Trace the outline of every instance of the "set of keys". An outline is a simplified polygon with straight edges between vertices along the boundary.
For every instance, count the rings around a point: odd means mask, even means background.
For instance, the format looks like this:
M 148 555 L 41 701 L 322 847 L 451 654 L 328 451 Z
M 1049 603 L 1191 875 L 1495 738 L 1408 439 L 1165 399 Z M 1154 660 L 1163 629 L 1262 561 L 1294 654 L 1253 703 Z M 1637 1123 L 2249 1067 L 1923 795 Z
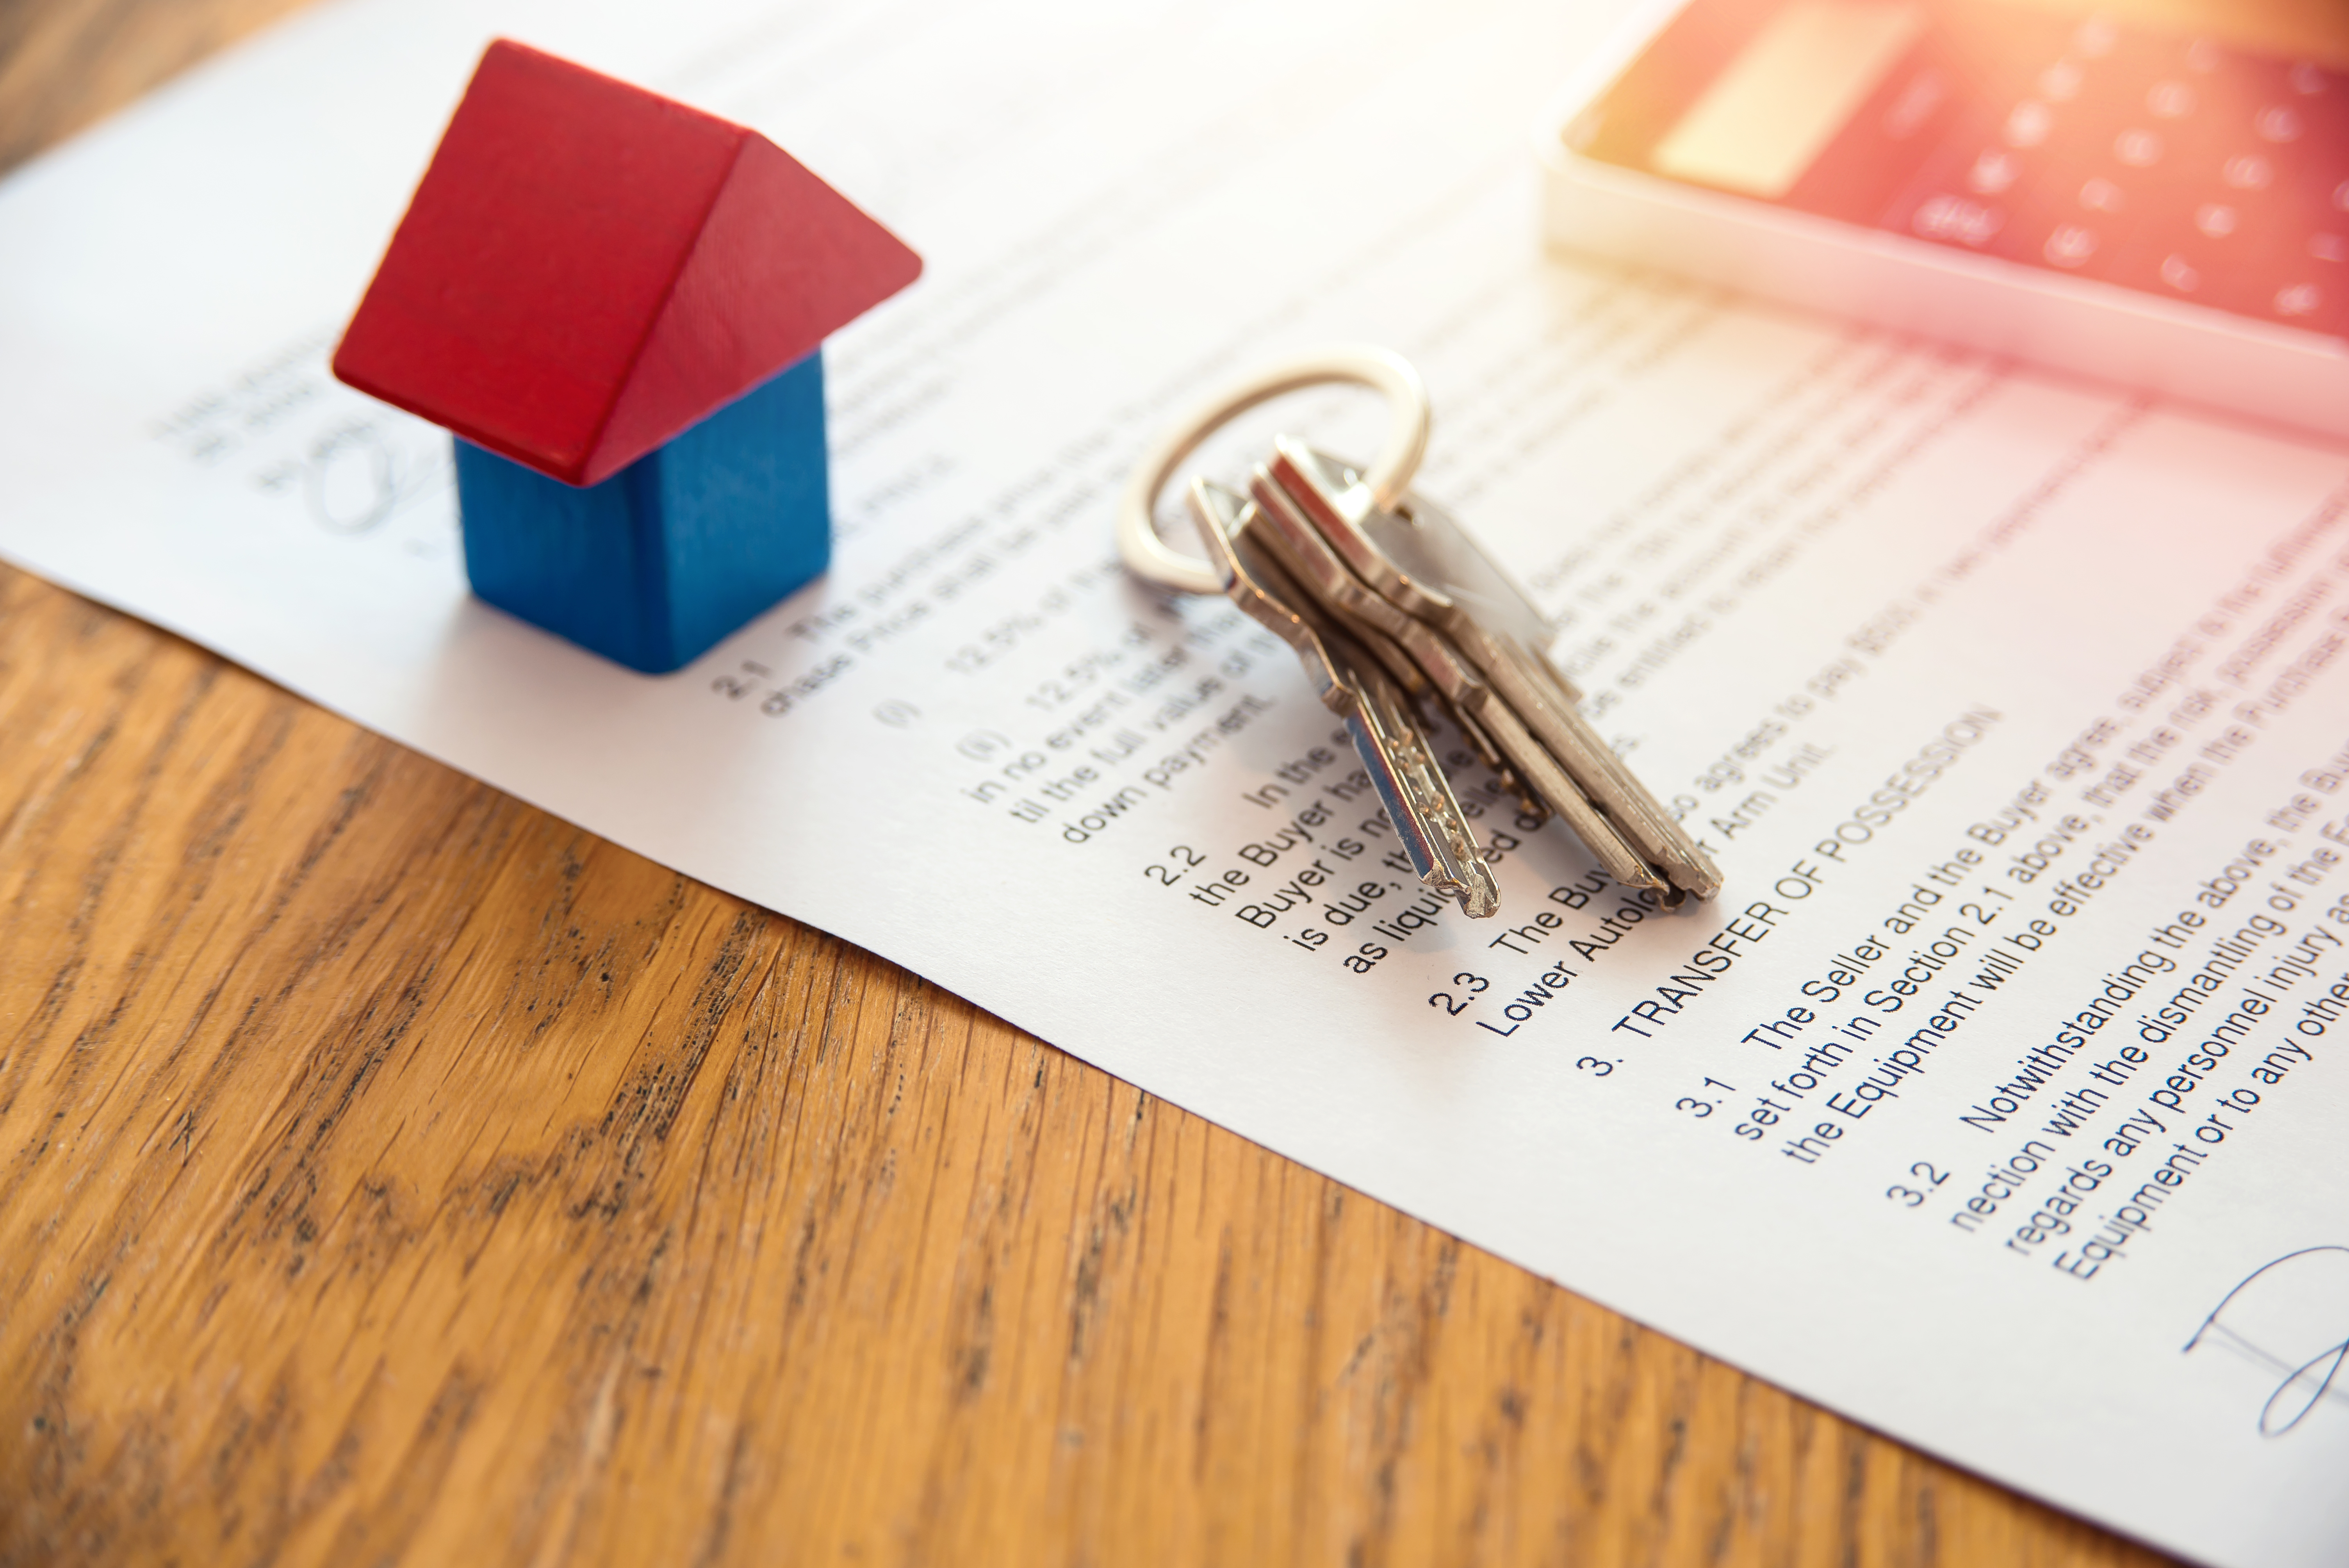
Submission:
M 1323 349 L 1272 367 L 1208 405 L 1145 459 L 1120 511 L 1121 547 L 1130 567 L 1165 586 L 1224 593 L 1296 651 L 1325 707 L 1342 719 L 1421 881 L 1478 918 L 1497 913 L 1499 891 L 1427 736 L 1422 714 L 1440 714 L 1534 817 L 1562 817 L 1614 880 L 1651 892 L 1667 907 L 1719 892 L 1720 872 L 1580 716 L 1578 691 L 1547 659 L 1547 624 L 1443 509 L 1405 488 L 1424 447 L 1429 421 L 1423 387 L 1407 364 L 1380 349 Z M 1174 469 L 1216 427 L 1275 395 L 1328 380 L 1361 381 L 1387 394 L 1394 421 L 1380 460 L 1365 472 L 1286 436 L 1251 473 L 1245 494 L 1202 478 L 1190 481 L 1186 498 L 1210 556 L 1203 562 L 1172 552 L 1158 537 L 1149 511 Z

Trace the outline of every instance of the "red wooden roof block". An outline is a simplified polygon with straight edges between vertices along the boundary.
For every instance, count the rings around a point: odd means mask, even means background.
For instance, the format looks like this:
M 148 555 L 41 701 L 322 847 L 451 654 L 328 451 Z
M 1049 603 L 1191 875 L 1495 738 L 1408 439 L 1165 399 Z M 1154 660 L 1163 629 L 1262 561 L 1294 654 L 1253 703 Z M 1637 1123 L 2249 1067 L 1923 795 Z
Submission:
M 826 335 L 915 280 L 922 263 L 894 235 L 758 133 L 507 40 L 487 49 L 333 361 L 342 381 L 571 484 L 595 484 L 813 350 Z

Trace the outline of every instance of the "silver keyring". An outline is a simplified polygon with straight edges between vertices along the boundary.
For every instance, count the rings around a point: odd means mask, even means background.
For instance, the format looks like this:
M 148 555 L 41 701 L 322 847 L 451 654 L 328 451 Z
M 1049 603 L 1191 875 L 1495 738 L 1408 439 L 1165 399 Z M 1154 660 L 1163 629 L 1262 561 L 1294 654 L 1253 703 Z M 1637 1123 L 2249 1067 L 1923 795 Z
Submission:
M 1206 401 L 1154 443 L 1136 467 L 1118 503 L 1116 524 L 1119 549 L 1126 567 L 1148 582 L 1182 592 L 1208 594 L 1224 591 L 1216 571 L 1206 562 L 1172 550 L 1158 534 L 1154 521 L 1154 501 L 1174 470 L 1213 432 L 1248 409 L 1288 392 L 1324 383 L 1358 383 L 1382 394 L 1389 403 L 1390 421 L 1384 443 L 1366 479 L 1380 508 L 1390 509 L 1405 492 L 1426 448 L 1432 418 L 1425 385 L 1410 363 L 1391 351 L 1367 345 L 1340 344 L 1302 351 L 1263 366 L 1243 381 Z

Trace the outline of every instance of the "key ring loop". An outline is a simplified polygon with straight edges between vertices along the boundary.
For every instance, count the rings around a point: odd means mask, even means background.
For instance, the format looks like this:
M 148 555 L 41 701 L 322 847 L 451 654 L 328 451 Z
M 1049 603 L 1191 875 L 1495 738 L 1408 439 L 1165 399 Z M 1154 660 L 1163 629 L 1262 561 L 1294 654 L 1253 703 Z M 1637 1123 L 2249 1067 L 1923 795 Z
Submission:
M 1384 443 L 1366 479 L 1380 508 L 1391 509 L 1404 494 L 1426 448 L 1432 417 L 1425 384 L 1409 362 L 1391 351 L 1368 345 L 1337 344 L 1309 349 L 1274 361 L 1196 407 L 1155 441 L 1140 460 L 1119 500 L 1116 520 L 1119 550 L 1126 566 L 1143 580 L 1180 592 L 1208 594 L 1222 593 L 1224 584 L 1209 562 L 1170 549 L 1152 521 L 1154 501 L 1174 470 L 1211 434 L 1247 410 L 1288 392 L 1325 383 L 1360 383 L 1385 396 L 1391 418 Z

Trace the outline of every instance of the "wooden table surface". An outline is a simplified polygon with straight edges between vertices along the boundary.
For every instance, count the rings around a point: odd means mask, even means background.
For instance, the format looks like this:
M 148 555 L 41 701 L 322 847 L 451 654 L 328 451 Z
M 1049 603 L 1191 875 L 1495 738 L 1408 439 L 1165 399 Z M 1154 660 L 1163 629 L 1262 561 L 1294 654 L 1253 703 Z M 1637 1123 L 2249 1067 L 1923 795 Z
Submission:
M 859 949 L 697 884 L 330 715 L 181 640 L 0 566 L 0 1563 L 1312 1563 L 2156 1564 L 2161 1558 L 1866 1431 L 1151 1098 Z M 0 159 L 20 160 L 285 8 L 293 0 L 0 0 Z M 2277 0 L 2273 14 L 2321 26 L 2332 0 Z

